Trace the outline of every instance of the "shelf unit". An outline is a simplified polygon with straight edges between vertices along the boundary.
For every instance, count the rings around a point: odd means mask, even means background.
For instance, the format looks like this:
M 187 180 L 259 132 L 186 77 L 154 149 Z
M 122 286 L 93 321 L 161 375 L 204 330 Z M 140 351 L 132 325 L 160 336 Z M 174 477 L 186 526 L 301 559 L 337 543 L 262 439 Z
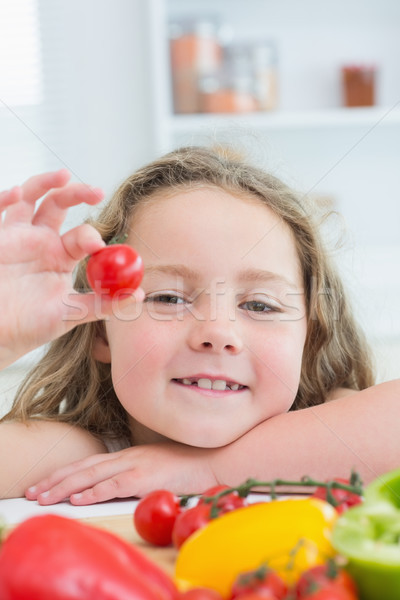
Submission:
M 346 0 L 328 1 L 322 11 L 319 0 L 249 0 L 245 6 L 237 0 L 193 0 L 189 3 L 178 0 L 150 0 L 148 6 L 149 15 L 150 69 L 153 90 L 154 144 L 157 153 L 171 149 L 183 137 L 190 139 L 208 129 L 212 132 L 229 127 L 232 123 L 265 133 L 282 131 L 286 133 L 320 129 L 387 126 L 398 126 L 400 122 L 400 73 L 394 58 L 400 51 L 400 39 L 396 33 L 400 24 L 400 7 L 396 0 L 374 0 L 366 6 L 361 0 L 354 0 L 350 8 Z M 209 114 L 177 115 L 173 113 L 168 40 L 168 24 L 170 17 L 180 15 L 199 17 L 215 14 L 235 25 L 239 36 L 259 36 L 264 32 L 267 37 L 275 40 L 283 55 L 277 69 L 282 92 L 280 105 L 277 111 L 222 115 Z M 376 56 L 383 73 L 377 83 L 382 90 L 378 98 L 378 105 L 370 108 L 340 108 L 339 64 L 355 61 L 366 54 L 367 63 Z M 311 48 L 309 40 L 303 40 L 303 45 L 298 47 L 302 29 L 307 36 L 317 43 L 324 36 L 328 38 L 320 53 Z M 338 36 L 328 35 L 329 27 L 337 30 Z M 300 18 L 296 26 L 293 21 L 295 15 Z M 385 45 L 386 53 L 381 52 Z M 301 76 L 304 82 L 301 87 Z

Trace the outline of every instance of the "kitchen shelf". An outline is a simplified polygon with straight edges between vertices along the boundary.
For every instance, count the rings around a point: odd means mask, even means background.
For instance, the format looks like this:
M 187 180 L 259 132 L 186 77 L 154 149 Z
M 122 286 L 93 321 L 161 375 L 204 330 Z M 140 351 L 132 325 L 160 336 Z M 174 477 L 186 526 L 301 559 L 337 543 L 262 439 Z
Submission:
M 272 130 L 289 130 L 319 128 L 353 127 L 357 126 L 370 127 L 400 124 L 400 102 L 392 107 L 381 107 L 347 108 L 294 111 L 275 111 L 260 113 L 220 114 L 173 115 L 168 118 L 168 128 L 172 136 L 190 133 L 200 133 L 207 129 L 212 129 L 228 127 L 233 123 L 266 132 Z

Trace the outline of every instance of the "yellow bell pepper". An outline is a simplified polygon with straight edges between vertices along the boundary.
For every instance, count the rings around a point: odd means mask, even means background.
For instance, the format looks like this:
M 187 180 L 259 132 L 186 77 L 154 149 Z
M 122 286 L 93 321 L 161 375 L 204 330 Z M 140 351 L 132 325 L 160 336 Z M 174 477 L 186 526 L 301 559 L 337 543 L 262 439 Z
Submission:
M 228 597 L 233 582 L 240 573 L 256 568 L 265 563 L 280 574 L 289 585 L 294 582 L 302 571 L 316 564 L 322 563 L 335 554 L 330 541 L 331 531 L 337 515 L 335 510 L 329 503 L 313 498 L 293 498 L 254 504 L 225 514 L 210 522 L 207 526 L 190 536 L 180 549 L 175 568 L 175 579 L 178 586 L 182 591 L 199 586 L 212 588 L 220 592 L 223 597 Z

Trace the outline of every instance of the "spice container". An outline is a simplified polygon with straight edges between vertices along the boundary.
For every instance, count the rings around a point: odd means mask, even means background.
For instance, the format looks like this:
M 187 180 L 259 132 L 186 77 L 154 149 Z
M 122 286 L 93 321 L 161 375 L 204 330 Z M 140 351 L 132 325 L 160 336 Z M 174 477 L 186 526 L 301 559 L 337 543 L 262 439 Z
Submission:
M 218 39 L 218 23 L 213 19 L 206 18 L 195 21 L 178 21 L 171 24 L 170 29 L 170 49 L 174 107 L 175 113 L 195 113 L 200 112 L 200 83 L 203 79 L 218 78 L 218 74 L 222 60 L 222 49 Z
M 224 48 L 223 65 L 219 74 L 219 81 L 212 86 L 210 80 L 203 80 L 202 85 L 202 111 L 216 113 L 231 113 L 250 112 L 257 109 L 257 104 L 254 96 L 253 81 L 251 67 L 251 56 L 247 45 L 230 44 Z
M 374 66 L 360 65 L 347 65 L 342 67 L 343 102 L 345 107 L 368 106 L 373 106 L 375 103 L 375 89 L 376 69 Z
M 251 112 L 276 108 L 277 104 L 277 77 L 275 61 L 275 49 L 270 41 L 245 41 L 227 44 L 224 48 L 223 64 L 219 74 L 219 79 L 206 78 L 201 81 L 201 108 L 202 112 L 223 113 L 232 113 Z
M 254 93 L 256 100 L 258 110 L 271 110 L 277 108 L 278 102 L 278 89 L 276 51 L 275 45 L 270 41 L 261 41 L 252 45 L 251 52 L 252 69 L 254 84 Z

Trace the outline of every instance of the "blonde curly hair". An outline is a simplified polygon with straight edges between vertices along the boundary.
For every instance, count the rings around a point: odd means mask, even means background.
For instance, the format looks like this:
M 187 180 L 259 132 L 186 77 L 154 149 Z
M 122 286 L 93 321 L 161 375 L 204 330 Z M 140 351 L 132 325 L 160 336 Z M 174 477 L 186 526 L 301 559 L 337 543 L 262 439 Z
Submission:
M 277 178 L 256 167 L 249 165 L 238 155 L 225 148 L 185 147 L 176 150 L 140 169 L 123 183 L 95 220 L 89 221 L 101 234 L 105 242 L 129 230 L 136 209 L 157 196 L 183 189 L 191 189 L 201 186 L 214 186 L 233 194 L 256 198 L 267 205 L 292 231 L 301 265 L 306 301 L 308 324 L 299 386 L 291 411 L 322 403 L 332 391 L 340 387 L 361 390 L 374 384 L 371 355 L 365 339 L 354 318 L 341 281 L 320 238 L 318 227 L 305 200 Z M 112 382 L 110 365 L 95 360 L 92 355 L 93 341 L 104 329 L 104 322 L 77 325 L 73 330 L 54 341 L 41 361 L 34 368 L 20 388 L 12 408 L 3 420 L 15 419 L 24 420 L 35 418 L 62 421 L 78 425 L 101 437 L 130 437 L 128 418 L 115 393 Z M 87 262 L 83 261 L 77 270 L 75 286 L 78 290 L 89 290 L 85 274 Z

